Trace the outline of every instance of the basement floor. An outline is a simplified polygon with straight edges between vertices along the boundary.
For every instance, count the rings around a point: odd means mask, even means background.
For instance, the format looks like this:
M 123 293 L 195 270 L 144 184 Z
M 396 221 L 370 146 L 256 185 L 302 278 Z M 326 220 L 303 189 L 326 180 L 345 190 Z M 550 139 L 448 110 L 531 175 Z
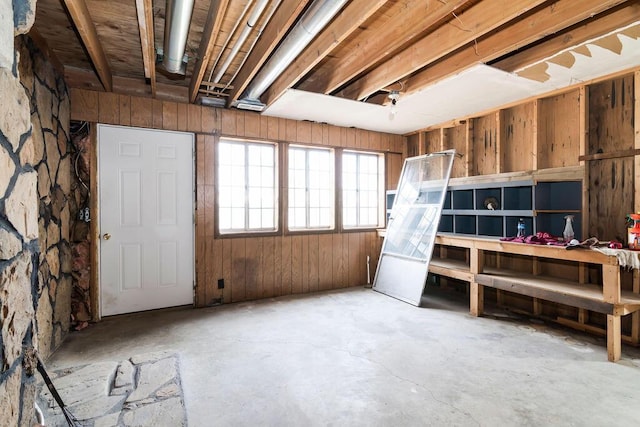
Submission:
M 604 339 L 584 334 L 496 310 L 479 319 L 468 315 L 467 299 L 446 291 L 429 290 L 420 309 L 365 288 L 341 290 L 200 309 L 178 308 L 109 318 L 83 331 L 71 334 L 47 364 L 49 371 L 92 363 L 120 361 L 142 353 L 164 352 L 177 355 L 188 424 L 194 426 L 406 425 L 506 426 L 511 425 L 637 425 L 640 421 L 640 350 L 624 345 L 621 363 L 608 363 Z

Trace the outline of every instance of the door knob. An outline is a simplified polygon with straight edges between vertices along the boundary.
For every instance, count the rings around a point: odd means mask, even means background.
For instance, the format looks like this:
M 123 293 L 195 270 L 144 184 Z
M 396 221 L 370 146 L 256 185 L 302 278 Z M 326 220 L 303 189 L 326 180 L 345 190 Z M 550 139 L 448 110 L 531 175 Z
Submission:
M 109 240 L 111 237 L 112 236 L 108 233 L 106 233 L 103 235 L 103 239 L 105 240 Z

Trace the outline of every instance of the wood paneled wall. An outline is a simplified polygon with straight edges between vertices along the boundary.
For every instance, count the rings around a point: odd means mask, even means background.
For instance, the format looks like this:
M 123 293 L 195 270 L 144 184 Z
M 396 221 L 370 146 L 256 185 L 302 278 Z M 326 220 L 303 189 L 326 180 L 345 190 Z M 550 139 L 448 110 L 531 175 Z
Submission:
M 196 306 L 203 306 L 362 285 L 367 281 L 367 257 L 369 257 L 372 278 L 376 267 L 382 241 L 375 231 L 319 234 L 287 235 L 264 237 L 216 238 L 214 226 L 214 145 L 218 135 L 264 139 L 281 142 L 291 142 L 370 150 L 386 153 L 387 188 L 395 188 L 402 164 L 402 152 L 406 139 L 401 136 L 315 123 L 262 116 L 256 113 L 212 108 L 109 93 L 71 89 L 71 119 L 100 123 L 169 130 L 196 132 Z M 224 289 L 218 289 L 218 279 L 224 279 Z

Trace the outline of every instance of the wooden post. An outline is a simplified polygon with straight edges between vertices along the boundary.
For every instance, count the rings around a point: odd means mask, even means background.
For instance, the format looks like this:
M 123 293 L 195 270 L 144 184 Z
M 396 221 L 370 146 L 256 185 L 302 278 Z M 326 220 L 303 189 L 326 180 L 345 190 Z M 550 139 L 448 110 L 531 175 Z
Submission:
M 101 240 L 99 225 L 99 191 L 98 162 L 98 149 L 97 124 L 91 122 L 90 143 L 90 192 L 91 196 L 89 201 L 91 218 L 94 219 L 89 223 L 91 244 L 90 247 L 90 287 L 89 291 L 91 302 L 91 313 L 92 321 L 96 322 L 101 320 L 100 305 L 100 285 L 99 281 L 100 263 L 100 238 Z
M 538 257 L 533 257 L 532 264 L 532 274 L 536 276 L 541 274 L 541 266 L 540 261 Z M 533 298 L 533 314 L 539 317 L 542 313 L 542 304 L 541 300 L 537 298 Z
M 634 345 L 640 344 L 640 311 L 635 311 L 637 312 L 632 313 L 632 321 L 631 340 Z M 633 292 L 640 295 L 640 270 L 634 269 L 633 272 Z
M 478 249 L 473 246 L 470 250 L 470 271 L 474 276 L 474 280 L 470 284 L 470 314 L 477 317 L 483 313 L 484 307 L 484 287 L 475 281 L 475 275 L 482 273 L 484 264 L 484 251 Z
M 617 264 L 613 265 L 602 265 L 603 273 L 603 296 L 605 302 L 616 304 L 620 303 L 621 296 L 620 277 L 620 267 Z
M 584 85 L 579 88 L 579 122 L 579 156 L 585 156 L 587 153 L 587 144 L 589 128 L 588 125 L 588 91 Z M 589 167 L 588 163 L 584 160 L 580 160 L 579 164 L 584 167 L 584 174 L 582 186 L 582 235 L 579 239 L 584 240 L 590 236 L 589 225 Z
M 583 284 L 587 283 L 588 275 L 588 264 L 581 262 L 579 264 L 578 262 L 579 283 Z M 578 313 L 578 321 L 580 324 L 584 324 L 588 323 L 589 319 L 589 311 L 583 308 L 579 308 Z
M 613 314 L 615 315 L 607 315 L 607 346 L 608 360 L 614 362 L 620 360 L 621 356 L 621 316 Z

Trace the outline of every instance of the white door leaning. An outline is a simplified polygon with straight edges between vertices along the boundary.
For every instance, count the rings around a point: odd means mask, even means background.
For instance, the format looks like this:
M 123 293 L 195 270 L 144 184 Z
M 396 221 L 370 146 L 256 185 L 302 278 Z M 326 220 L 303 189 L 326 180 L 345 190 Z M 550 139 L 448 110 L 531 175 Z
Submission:
M 194 205 L 193 134 L 114 126 L 98 125 L 100 214 L 100 297 L 101 315 L 105 316 L 189 304 L 193 304 L 194 268 L 194 236 L 193 213 Z

